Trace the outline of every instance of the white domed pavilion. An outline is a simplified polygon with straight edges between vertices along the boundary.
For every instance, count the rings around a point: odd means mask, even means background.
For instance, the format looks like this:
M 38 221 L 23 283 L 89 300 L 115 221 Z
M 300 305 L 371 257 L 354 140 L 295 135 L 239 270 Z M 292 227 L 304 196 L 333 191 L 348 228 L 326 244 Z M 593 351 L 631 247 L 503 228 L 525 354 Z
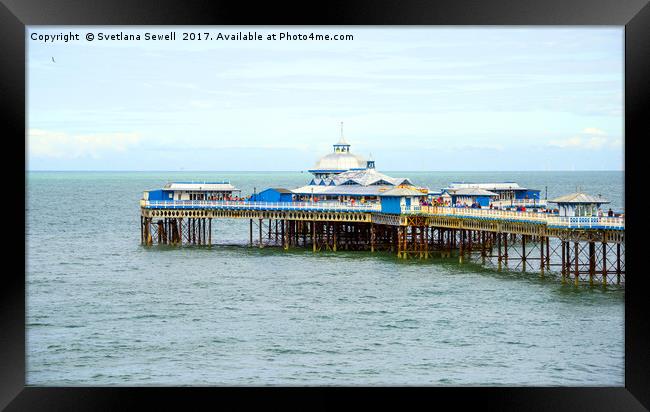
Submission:
M 409 178 L 394 178 L 379 172 L 375 169 L 375 161 L 371 159 L 367 160 L 363 157 L 350 152 L 350 145 L 345 139 L 341 130 L 341 138 L 333 147 L 334 151 L 320 158 L 313 169 L 309 170 L 315 176 L 307 185 L 290 190 L 297 201 L 336 201 L 343 202 L 355 199 L 361 202 L 379 202 L 379 194 L 397 187 L 414 187 Z M 423 193 L 428 193 L 428 188 L 416 188 Z
M 341 136 L 338 142 L 333 145 L 333 152 L 321 157 L 316 163 L 313 169 L 309 170 L 317 179 L 327 178 L 351 170 L 364 170 L 372 166 L 373 162 L 369 162 L 363 157 L 350 152 L 350 145 L 345 139 L 342 132 L 342 123 L 341 125 Z

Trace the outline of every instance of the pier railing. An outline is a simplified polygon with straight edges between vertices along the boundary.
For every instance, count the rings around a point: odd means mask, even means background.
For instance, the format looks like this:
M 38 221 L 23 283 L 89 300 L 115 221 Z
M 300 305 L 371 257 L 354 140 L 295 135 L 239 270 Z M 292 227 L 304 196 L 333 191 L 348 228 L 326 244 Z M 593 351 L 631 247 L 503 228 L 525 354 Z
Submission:
M 625 223 L 623 217 L 568 217 L 550 216 L 547 221 L 547 223 L 550 227 L 573 228 L 583 228 L 606 229 L 624 229 Z
M 191 201 L 177 200 L 171 201 L 141 200 L 141 206 L 145 208 L 176 209 L 194 209 L 199 208 L 221 210 L 261 210 L 294 211 L 317 211 L 350 212 L 367 212 L 380 211 L 382 207 L 378 204 L 370 204 L 331 202 L 261 202 L 239 201 L 199 201 L 195 200 Z
M 511 220 L 542 223 L 546 222 L 546 215 L 542 213 L 530 212 L 523 212 L 502 210 L 484 209 L 463 208 L 436 206 L 422 206 L 417 205 L 409 207 L 402 207 L 402 213 L 407 214 L 427 214 L 451 216 L 492 219 L 505 220 Z
M 491 220 L 544 224 L 550 227 L 564 228 L 625 230 L 625 222 L 623 217 L 564 217 L 542 212 L 526 212 L 502 210 L 413 205 L 401 208 L 401 214 L 416 214 L 460 217 Z M 367 203 L 317 202 L 261 202 L 239 201 L 221 201 L 175 200 L 171 201 L 153 200 L 141 200 L 141 206 L 145 208 L 168 209 L 193 209 L 224 210 L 296 211 L 339 212 L 353 212 L 360 213 L 381 212 L 381 205 L 377 203 Z
M 512 199 L 510 200 L 495 200 L 491 202 L 495 207 L 522 207 L 520 206 L 529 207 L 545 207 L 547 204 L 547 200 L 543 199 Z
M 406 214 L 422 214 L 476 218 L 495 220 L 527 222 L 545 224 L 550 227 L 571 228 L 608 229 L 624 230 L 625 224 L 624 218 L 620 217 L 563 217 L 541 212 L 523 212 L 502 210 L 462 208 L 435 206 L 423 206 L 415 205 L 408 207 L 402 207 L 401 213 Z

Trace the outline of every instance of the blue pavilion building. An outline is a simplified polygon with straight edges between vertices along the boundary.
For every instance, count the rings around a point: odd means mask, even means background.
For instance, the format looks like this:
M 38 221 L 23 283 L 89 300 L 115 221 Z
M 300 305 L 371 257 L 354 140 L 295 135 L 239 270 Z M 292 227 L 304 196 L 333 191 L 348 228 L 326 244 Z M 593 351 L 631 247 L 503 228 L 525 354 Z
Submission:
M 167 183 L 162 189 L 146 191 L 145 190 L 143 200 L 174 201 L 207 200 L 228 200 L 240 196 L 241 190 L 231 185 L 229 181 L 208 182 L 204 181 L 188 181 L 184 182 L 175 182 Z
M 503 208 L 520 206 L 533 207 L 546 207 L 546 200 L 541 198 L 539 190 L 522 187 L 517 183 L 513 182 L 481 183 L 453 182 L 446 188 L 442 191 L 448 193 L 452 199 L 451 203 L 456 204 L 458 200 L 462 203 L 469 202 L 470 206 L 474 201 L 478 203 L 482 206 L 489 206 L 490 202 L 495 207 Z
M 611 202 L 599 195 L 597 196 L 590 195 L 582 192 L 577 192 L 558 197 L 549 202 L 558 204 L 558 212 L 559 216 L 568 217 L 588 217 L 597 216 L 600 206 Z

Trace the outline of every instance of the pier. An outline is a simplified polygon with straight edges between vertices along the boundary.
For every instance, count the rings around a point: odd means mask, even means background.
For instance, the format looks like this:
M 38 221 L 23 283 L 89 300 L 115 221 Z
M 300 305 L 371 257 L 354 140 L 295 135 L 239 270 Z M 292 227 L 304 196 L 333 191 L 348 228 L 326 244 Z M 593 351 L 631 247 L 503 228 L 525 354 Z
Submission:
M 213 246 L 212 219 L 248 219 L 249 247 L 307 248 L 314 252 L 348 250 L 391 253 L 400 259 L 457 259 L 459 263 L 472 262 L 496 269 L 534 273 L 542 277 L 556 273 L 563 283 L 598 285 L 625 285 L 625 252 L 624 219 L 620 217 L 562 217 L 544 213 L 434 206 L 417 206 L 401 207 L 399 213 L 384 213 L 380 204 L 345 204 L 338 202 L 257 202 L 235 201 L 183 201 L 141 200 L 141 244 L 146 245 L 184 245 Z
M 145 191 L 141 203 L 141 244 L 213 246 L 212 219 L 248 219 L 248 245 L 254 247 L 308 248 L 314 252 L 347 250 L 391 253 L 400 259 L 427 259 L 434 257 L 476 263 L 500 270 L 534 272 L 543 277 L 552 274 L 574 284 L 625 285 L 625 259 L 624 218 L 610 209 L 605 217 L 599 207 L 610 202 L 603 197 L 577 192 L 549 200 L 542 198 L 540 190 L 523 187 L 515 182 L 455 182 L 438 192 L 414 185 L 410 179 L 388 176 L 375 170 L 375 160 L 351 153 L 341 125 L 341 135 L 330 153 L 321 157 L 309 172 L 314 176 L 307 185 L 292 189 L 272 187 L 242 198 L 241 191 L 227 181 L 205 182 L 172 182 L 157 190 Z M 547 209 L 549 203 L 558 204 L 558 209 Z

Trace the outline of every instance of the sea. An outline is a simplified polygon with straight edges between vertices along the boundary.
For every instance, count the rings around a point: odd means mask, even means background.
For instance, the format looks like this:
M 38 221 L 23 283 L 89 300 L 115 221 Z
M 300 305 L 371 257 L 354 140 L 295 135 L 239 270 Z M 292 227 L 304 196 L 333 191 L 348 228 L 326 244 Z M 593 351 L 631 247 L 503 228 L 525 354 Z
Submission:
M 362 386 L 624 386 L 624 288 L 563 285 L 557 278 L 513 271 L 498 271 L 472 263 L 440 258 L 402 260 L 387 252 L 313 252 L 309 249 L 249 248 L 247 220 L 213 220 L 213 247 L 140 246 L 139 203 L 144 190 L 160 189 L 167 181 L 229 180 L 246 195 L 270 187 L 297 187 L 308 183 L 311 177 L 307 172 L 169 172 L 26 172 L 26 384 L 37 386 Z M 608 198 L 614 211 L 624 211 L 624 173 L 619 171 L 523 172 L 384 172 L 391 176 L 409 178 L 416 184 L 438 190 L 453 181 L 514 181 L 551 198 L 579 190 Z

